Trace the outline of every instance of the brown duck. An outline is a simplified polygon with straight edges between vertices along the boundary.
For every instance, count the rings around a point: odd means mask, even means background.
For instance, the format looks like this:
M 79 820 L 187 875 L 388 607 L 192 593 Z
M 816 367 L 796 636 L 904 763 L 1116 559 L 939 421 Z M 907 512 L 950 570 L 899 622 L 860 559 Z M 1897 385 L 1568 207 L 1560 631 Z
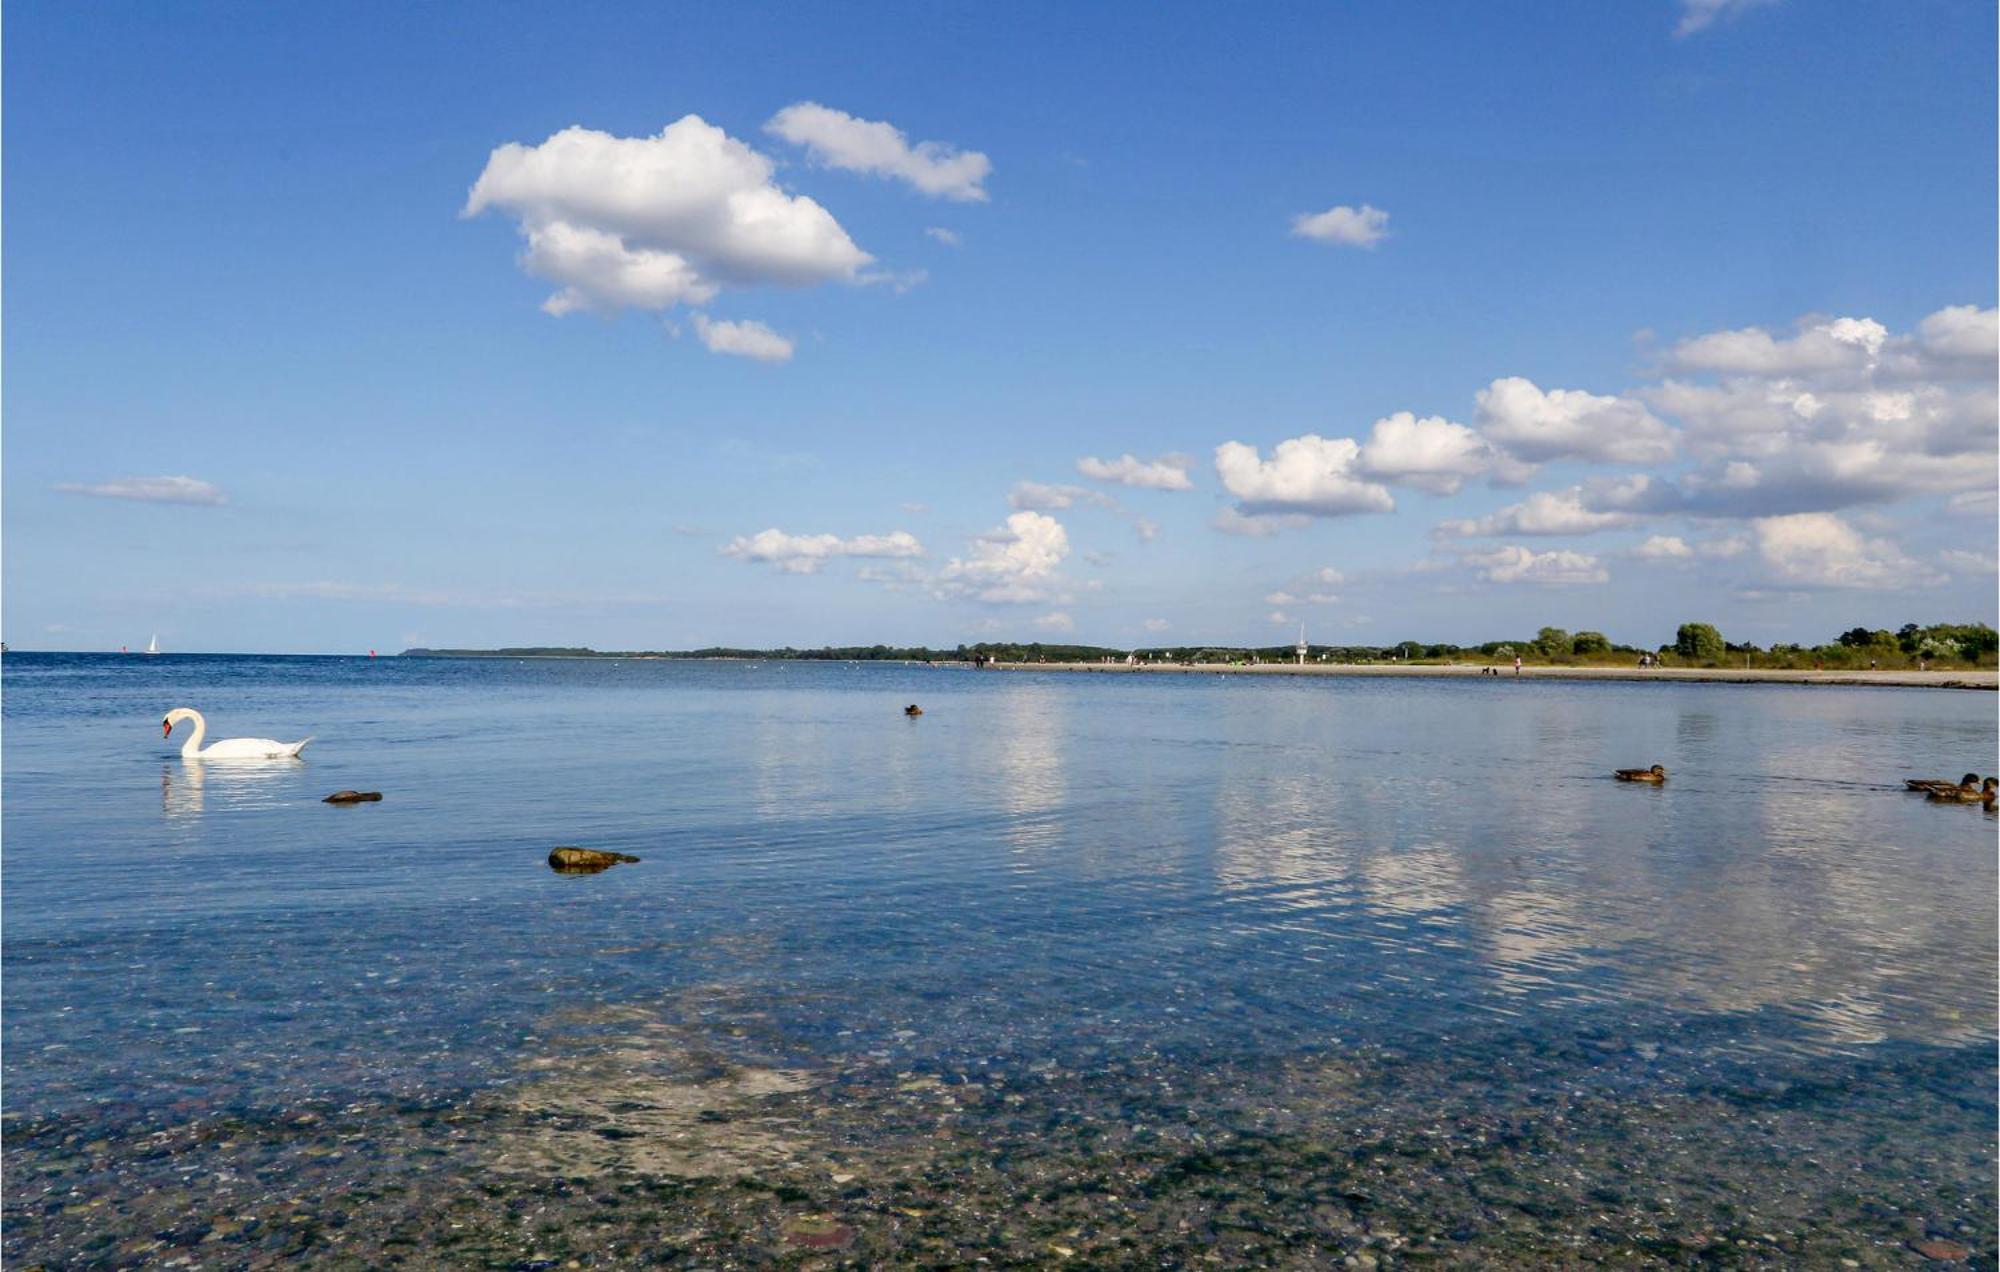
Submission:
M 1979 786 L 1979 776 L 1975 773 L 1967 773 L 1957 784 L 1945 779 L 1906 779 L 1906 789 L 1927 793 L 1942 793 L 1974 789 Z
M 1933 801 L 1963 803 L 1981 803 L 1990 807 L 1995 803 L 1996 794 L 2000 794 L 2000 780 L 1989 776 L 1979 786 L 1964 785 L 1931 791 L 1928 796 Z
M 1619 781 L 1661 784 L 1665 782 L 1667 776 L 1666 771 L 1661 765 L 1656 764 L 1646 769 L 1622 769 L 1614 771 L 1614 777 Z

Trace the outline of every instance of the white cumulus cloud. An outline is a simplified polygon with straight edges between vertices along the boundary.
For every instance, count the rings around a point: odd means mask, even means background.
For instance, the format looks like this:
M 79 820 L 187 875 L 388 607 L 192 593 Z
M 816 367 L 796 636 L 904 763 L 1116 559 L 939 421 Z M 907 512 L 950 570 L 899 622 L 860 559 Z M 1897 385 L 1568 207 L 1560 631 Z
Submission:
M 1774 582 L 1795 586 L 1820 588 L 1891 589 L 1932 585 L 1941 580 L 1935 571 L 1913 560 L 1887 539 L 1867 539 L 1849 523 L 1830 513 L 1818 512 L 1761 518 L 1751 522 L 1760 559 Z
M 1070 550 L 1067 532 L 1060 522 L 1040 511 L 1022 510 L 1009 515 L 1004 524 L 974 540 L 969 557 L 953 558 L 939 573 L 937 590 L 942 597 L 966 596 L 994 603 L 1032 603 L 1057 597 L 1063 585 L 1057 570 Z
M 1338 205 L 1316 214 L 1300 214 L 1292 220 L 1291 235 L 1326 243 L 1371 248 L 1387 236 L 1389 215 L 1386 211 L 1365 204 L 1358 208 L 1345 205 Z
M 1498 379 L 1477 394 L 1479 432 L 1525 462 L 1538 463 L 1567 459 L 1639 464 L 1660 462 L 1670 458 L 1674 450 L 1672 429 L 1651 414 L 1642 403 L 1625 398 L 1561 389 L 1545 391 L 1521 376 Z
M 1683 562 L 1693 558 L 1695 552 L 1682 538 L 1675 536 L 1656 535 L 1648 538 L 1632 550 L 1631 555 L 1637 559 L 1658 562 Z
M 962 245 L 962 236 L 957 232 L 948 228 L 932 226 L 925 228 L 924 234 L 937 242 L 949 247 L 957 247 Z
M 136 501 L 208 506 L 221 506 L 227 501 L 221 489 L 212 483 L 186 476 L 119 477 L 101 483 L 62 483 L 53 487 L 57 492 Z
M 1087 478 L 1135 487 L 1183 492 L 1194 488 L 1188 474 L 1191 461 L 1186 455 L 1169 454 L 1148 462 L 1126 452 L 1113 461 L 1087 456 L 1076 461 L 1077 471 Z
M 1965 305 L 1947 307 L 1927 316 L 1919 323 L 1918 336 L 1925 350 L 1936 358 L 1971 361 L 1989 375 L 2000 352 L 2000 311 Z
M 802 102 L 783 108 L 766 125 L 766 131 L 793 144 L 803 146 L 824 166 L 902 180 L 926 195 L 961 201 L 984 201 L 989 197 L 981 184 L 992 170 L 987 155 L 928 140 L 912 145 L 901 131 L 887 122 L 865 120 L 814 102 Z
M 1784 339 L 1775 338 L 1766 330 L 1755 327 L 1707 334 L 1677 343 L 1668 359 L 1678 369 L 1771 376 L 1864 367 L 1879 356 L 1889 335 L 1885 326 L 1871 319 L 1838 318 L 1804 325 L 1797 335 Z
M 1420 418 L 1405 410 L 1376 421 L 1359 453 L 1359 469 L 1367 475 L 1383 481 L 1408 485 L 1437 494 L 1455 494 L 1467 480 L 1486 473 L 1503 463 L 1503 458 L 1495 448 L 1471 428 L 1437 416 Z
M 771 527 L 752 536 L 737 536 L 719 550 L 722 555 L 749 562 L 769 563 L 785 573 L 814 574 L 829 560 L 842 557 L 881 558 L 912 558 L 922 556 L 925 549 L 913 535 L 901 530 L 885 535 L 863 535 L 845 539 L 829 533 L 813 535 L 793 535 Z
M 1687 511 L 1703 515 L 1751 517 L 1834 510 L 1931 494 L 1960 494 L 1992 489 L 1996 435 L 2000 437 L 2000 401 L 1995 395 L 1997 314 L 1971 306 L 1950 306 L 1923 318 L 1913 334 L 1896 333 L 1869 318 L 1802 319 L 1797 335 L 1779 341 L 1756 327 L 1695 337 L 1675 345 L 1674 365 L 1712 381 L 1669 379 L 1635 394 L 1685 426 L 1683 437 L 1701 464 L 1671 484 Z
M 692 113 L 648 137 L 622 137 L 572 125 L 534 146 L 510 142 L 492 151 L 461 213 L 469 218 L 493 209 L 514 216 L 527 245 L 522 258 L 524 269 L 559 286 L 543 307 L 557 315 L 581 310 L 662 309 L 707 303 L 724 287 L 763 284 L 802 286 L 853 279 L 872 261 L 825 208 L 807 196 L 789 194 L 774 183 L 770 159 Z
M 1522 582 L 1547 586 L 1560 586 L 1605 583 L 1610 576 L 1596 557 L 1567 550 L 1555 550 L 1538 553 L 1519 545 L 1507 545 L 1488 552 L 1466 554 L 1462 560 L 1473 567 L 1482 580 L 1497 583 Z
M 702 277 L 687 257 L 667 251 L 629 245 L 615 233 L 559 221 L 543 225 L 522 226 L 527 245 L 521 259 L 529 274 L 566 284 L 542 303 L 543 311 L 558 317 L 582 310 L 612 311 L 619 308 L 668 309 L 680 304 L 704 305 L 720 291 L 718 284 Z
M 1634 518 L 1626 512 L 1601 510 L 1587 505 L 1585 487 L 1574 486 L 1561 491 L 1532 493 L 1523 501 L 1476 520 L 1452 520 L 1439 524 L 1438 531 L 1442 534 L 1467 537 L 1517 535 L 1547 536 L 1585 534 L 1622 527 L 1631 523 Z
M 1069 632 L 1075 630 L 1075 622 L 1068 613 L 1061 611 L 1054 611 L 1035 618 L 1031 621 L 1033 626 L 1045 630 Z
M 693 325 L 702 343 L 712 352 L 748 357 L 764 362 L 779 363 L 789 360 L 794 353 L 794 342 L 760 322 L 752 320 L 712 320 L 698 313 L 693 316 Z
M 1393 511 L 1395 503 L 1386 487 L 1367 480 L 1358 470 L 1360 445 L 1351 438 L 1327 438 L 1309 434 L 1280 442 L 1266 462 L 1256 448 L 1233 440 L 1220 445 L 1215 452 L 1215 469 L 1225 489 L 1238 500 L 1236 512 L 1245 517 L 1288 516 L 1330 517 Z

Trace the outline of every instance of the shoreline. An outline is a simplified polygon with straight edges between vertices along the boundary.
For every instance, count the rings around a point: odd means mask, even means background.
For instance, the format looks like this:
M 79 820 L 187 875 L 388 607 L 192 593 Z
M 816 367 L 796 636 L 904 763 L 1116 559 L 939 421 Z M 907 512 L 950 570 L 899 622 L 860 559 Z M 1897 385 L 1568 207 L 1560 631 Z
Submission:
M 1780 669 L 1676 668 L 1649 669 L 1575 666 L 1523 666 L 1519 680 L 1648 681 L 1731 684 L 1781 684 L 1979 690 L 2000 690 L 2000 672 L 1989 670 L 1949 671 L 1827 671 Z M 1376 664 L 1138 664 L 994 662 L 988 666 L 1001 671 L 1049 671 L 1122 674 L 1218 674 L 1352 677 L 1481 678 L 1487 664 L 1393 666 Z M 1511 667 L 1497 667 L 1501 679 L 1516 679 Z

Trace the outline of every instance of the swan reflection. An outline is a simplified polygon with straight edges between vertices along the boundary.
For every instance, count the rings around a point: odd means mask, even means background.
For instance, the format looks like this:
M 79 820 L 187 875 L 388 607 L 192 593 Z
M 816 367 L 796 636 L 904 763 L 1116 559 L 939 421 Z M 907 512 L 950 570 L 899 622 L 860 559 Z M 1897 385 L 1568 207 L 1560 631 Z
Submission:
M 170 821 L 202 816 L 212 800 L 218 811 L 239 808 L 270 806 L 281 803 L 291 796 L 296 777 L 304 771 L 306 765 L 298 759 L 246 761 L 184 759 L 176 763 L 163 764 L 161 778 L 162 812 Z

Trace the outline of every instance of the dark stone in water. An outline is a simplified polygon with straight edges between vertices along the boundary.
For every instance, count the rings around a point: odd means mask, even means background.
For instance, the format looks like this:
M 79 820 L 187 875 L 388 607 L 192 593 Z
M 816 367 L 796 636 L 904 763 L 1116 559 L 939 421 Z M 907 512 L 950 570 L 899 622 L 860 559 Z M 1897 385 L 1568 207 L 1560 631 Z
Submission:
M 550 868 L 560 873 L 579 874 L 592 874 L 601 872 L 616 864 L 629 862 L 636 863 L 641 859 L 634 855 L 568 846 L 559 846 L 552 849 L 548 858 Z
M 366 792 L 351 790 L 341 790 L 326 797 L 323 801 L 330 804 L 343 805 L 381 801 L 383 797 L 380 792 Z

